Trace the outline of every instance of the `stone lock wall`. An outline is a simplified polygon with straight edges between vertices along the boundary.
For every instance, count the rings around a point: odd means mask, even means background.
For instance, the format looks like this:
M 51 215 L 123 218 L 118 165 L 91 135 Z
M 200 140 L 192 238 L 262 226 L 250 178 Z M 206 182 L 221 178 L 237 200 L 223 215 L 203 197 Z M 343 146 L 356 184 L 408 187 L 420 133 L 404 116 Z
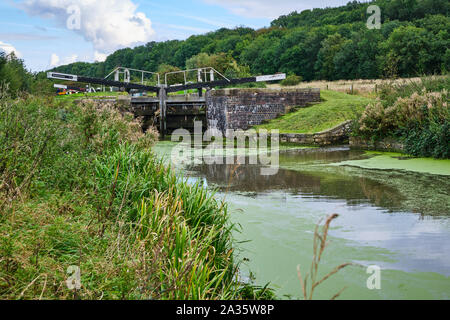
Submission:
M 370 150 L 384 151 L 399 152 L 404 152 L 404 145 L 400 141 L 393 139 L 389 139 L 387 138 L 380 141 L 375 142 L 365 139 L 358 137 L 350 137 L 349 145 L 350 144 L 351 149 Z
M 225 134 L 227 129 L 239 129 L 246 130 L 267 120 L 273 119 L 285 113 L 289 107 L 299 106 L 304 107 L 311 103 L 320 101 L 320 89 L 225 89 L 209 91 L 206 96 L 208 128 L 217 128 Z
M 314 145 L 325 146 L 337 144 L 346 142 L 347 139 L 351 130 L 351 125 L 352 121 L 347 121 L 343 123 L 330 129 L 325 131 L 312 134 L 280 134 L 280 138 L 281 142 L 286 142 L 302 144 L 307 145 Z

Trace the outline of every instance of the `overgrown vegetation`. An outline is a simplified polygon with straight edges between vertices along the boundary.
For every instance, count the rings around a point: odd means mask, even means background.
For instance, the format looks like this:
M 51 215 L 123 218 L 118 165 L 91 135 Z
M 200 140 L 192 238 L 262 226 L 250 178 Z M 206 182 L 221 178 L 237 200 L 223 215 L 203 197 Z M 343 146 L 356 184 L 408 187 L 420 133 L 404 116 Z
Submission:
M 315 133 L 330 129 L 348 120 L 355 118 L 357 114 L 361 114 L 364 110 L 364 106 L 373 100 L 361 96 L 351 95 L 339 92 L 323 90 L 321 92 L 322 102 L 305 108 L 300 108 L 276 119 L 272 120 L 266 124 L 259 125 L 255 128 L 268 130 L 277 129 L 282 133 Z
M 9 54 L 0 51 L 0 85 L 8 84 L 9 92 L 12 96 L 16 96 L 21 92 L 25 91 L 33 93 L 44 94 L 52 93 L 52 82 L 48 80 L 43 72 L 34 74 L 26 70 L 26 68 L 23 60 L 17 58 L 13 52 Z
M 282 81 L 279 83 L 283 86 L 293 86 L 297 85 L 302 82 L 302 77 L 292 74 L 290 75 L 289 75 Z
M 217 201 L 203 186 L 186 184 L 153 156 L 149 148 L 155 140 L 155 131 L 142 133 L 139 121 L 108 107 L 99 108 L 90 102 L 75 104 L 48 98 L 40 98 L 28 95 L 13 99 L 3 88 L 0 92 L 0 218 L 0 298 L 5 299 L 229 299 L 272 297 L 271 290 L 240 285 L 237 281 L 237 265 L 233 259 L 231 231 L 233 226 L 229 223 L 226 204 Z M 81 288 L 72 292 L 66 285 L 68 266 L 80 267 L 81 273 Z
M 449 2 L 445 0 L 376 0 L 369 3 L 352 1 L 346 5 L 335 8 L 321 8 L 292 13 L 274 20 L 269 27 L 256 30 L 244 27 L 232 29 L 222 28 L 214 32 L 192 36 L 183 41 L 174 40 L 163 42 L 151 42 L 133 49 L 129 48 L 119 50 L 108 56 L 105 62 L 87 63 L 80 62 L 54 69 L 61 72 L 97 77 L 103 77 L 117 66 L 124 66 L 156 72 L 164 65 L 177 69 L 192 67 L 212 66 L 226 75 L 269 74 L 280 72 L 301 76 L 305 81 L 320 80 L 355 79 L 376 79 L 381 78 L 421 76 L 425 74 L 442 74 L 450 71 L 450 31 Z M 380 5 L 382 16 L 381 30 L 369 30 L 366 25 L 368 18 L 367 9 L 370 4 Z
M 450 158 L 450 124 L 450 113 L 448 105 L 449 98 L 450 76 L 438 78 L 425 78 L 419 83 L 412 82 L 403 84 L 387 84 L 382 87 L 377 101 L 367 106 L 355 129 L 355 135 L 376 141 L 386 138 L 394 138 L 403 141 L 405 145 L 405 150 L 409 155 L 439 158 Z
M 80 93 L 76 93 L 68 95 L 62 95 L 56 96 L 57 101 L 58 100 L 75 100 L 84 98 L 91 99 L 111 99 L 111 97 L 116 98 L 117 96 L 128 95 L 128 94 L 129 93 L 117 91 L 119 92 L 114 91 L 112 92 L 106 91 L 104 92 L 98 92 Z

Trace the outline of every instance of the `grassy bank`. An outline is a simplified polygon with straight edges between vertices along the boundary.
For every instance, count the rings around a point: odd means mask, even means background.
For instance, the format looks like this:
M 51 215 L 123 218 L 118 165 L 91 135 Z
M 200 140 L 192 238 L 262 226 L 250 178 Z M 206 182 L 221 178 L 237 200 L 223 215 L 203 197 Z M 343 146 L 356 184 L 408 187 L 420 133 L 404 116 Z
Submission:
M 179 179 L 153 156 L 149 148 L 155 140 L 154 132 L 142 134 L 139 123 L 130 115 L 122 115 L 111 109 L 98 109 L 88 102 L 78 105 L 49 98 L 24 97 L 13 100 L 2 92 L 0 99 L 0 244 L 0 299 L 231 299 L 271 297 L 271 291 L 241 285 L 237 281 L 237 264 L 233 258 L 231 231 L 233 227 L 228 220 L 226 204 L 219 202 L 205 189 L 198 185 L 189 185 Z M 69 290 L 65 281 L 71 279 L 70 266 L 80 267 L 81 287 L 77 290 Z
M 372 101 L 371 99 L 359 96 L 351 95 L 339 92 L 323 90 L 321 93 L 322 102 L 311 107 L 298 109 L 279 118 L 272 120 L 268 123 L 255 127 L 258 129 L 278 129 L 282 133 L 317 133 L 329 129 L 355 117 L 356 114 L 361 113 L 366 105 Z
M 388 85 L 393 85 L 398 86 L 410 83 L 420 83 L 423 78 L 417 77 L 411 78 L 383 79 L 369 79 L 347 80 L 326 81 L 324 80 L 320 81 L 302 82 L 290 88 L 318 88 L 322 90 L 329 90 L 347 93 L 352 93 L 356 94 L 375 98 L 382 88 Z M 281 88 L 281 84 L 269 84 L 268 88 Z M 443 78 L 446 76 L 439 76 L 439 78 Z
M 449 158 L 450 154 L 450 121 L 450 111 L 448 106 L 450 85 L 450 76 L 438 77 L 424 78 L 419 81 L 400 84 L 394 83 L 387 84 L 381 87 L 377 100 L 366 107 L 362 116 L 355 121 L 354 135 L 372 142 L 376 142 L 388 138 L 400 141 L 404 144 L 404 151 L 409 154 L 422 157 Z
M 128 95 L 128 93 L 124 92 L 113 92 L 105 91 L 107 92 L 102 92 L 82 93 L 77 93 L 69 95 L 62 95 L 56 96 L 56 99 L 59 100 L 68 101 L 72 101 L 77 99 L 88 98 L 93 98 L 98 99 L 114 97 L 115 98 L 118 96 L 124 95 Z

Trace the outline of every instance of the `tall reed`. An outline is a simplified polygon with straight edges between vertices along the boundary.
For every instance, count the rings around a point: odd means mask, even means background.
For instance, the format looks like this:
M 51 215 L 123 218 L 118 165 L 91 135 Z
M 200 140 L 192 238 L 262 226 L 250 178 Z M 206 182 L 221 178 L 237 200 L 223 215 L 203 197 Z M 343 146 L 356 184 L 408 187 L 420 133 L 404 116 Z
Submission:
M 91 102 L 76 104 L 29 96 L 13 99 L 6 94 L 0 93 L 0 141 L 3 147 L 0 151 L 0 194 L 4 204 L 0 209 L 0 297 L 26 299 L 232 299 L 268 297 L 268 291 L 240 284 L 237 280 L 237 267 L 233 255 L 232 226 L 227 213 L 227 206 L 214 198 L 214 193 L 199 184 L 190 185 L 179 178 L 156 158 L 148 147 L 153 139 L 152 133 L 145 135 L 132 117 L 107 107 L 98 107 Z M 74 293 L 66 285 L 67 276 L 66 271 L 69 266 L 78 266 L 81 271 L 81 288 Z

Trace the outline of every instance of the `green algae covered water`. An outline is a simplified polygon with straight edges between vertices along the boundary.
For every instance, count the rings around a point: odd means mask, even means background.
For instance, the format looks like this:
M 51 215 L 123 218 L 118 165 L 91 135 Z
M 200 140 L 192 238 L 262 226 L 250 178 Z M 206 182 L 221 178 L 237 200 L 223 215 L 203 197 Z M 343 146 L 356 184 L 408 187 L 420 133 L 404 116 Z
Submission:
M 297 275 L 297 265 L 306 271 L 311 264 L 313 231 L 317 222 L 331 213 L 339 213 L 339 218 L 333 221 L 330 233 L 330 243 L 323 257 L 320 272 L 324 275 L 340 264 L 350 262 L 356 264 L 343 270 L 319 286 L 315 292 L 314 299 L 329 299 L 343 287 L 347 287 L 340 299 L 450 299 L 450 162 L 428 159 L 410 159 L 398 154 L 380 153 L 366 153 L 343 148 L 309 149 L 282 148 L 280 152 L 280 170 L 274 176 L 261 176 L 259 165 L 206 165 L 199 161 L 179 168 L 190 181 L 202 181 L 205 185 L 218 189 L 217 197 L 225 199 L 229 205 L 232 222 L 240 227 L 235 235 L 239 258 L 243 261 L 241 268 L 241 278 L 259 285 L 270 284 L 280 298 L 301 298 L 301 287 Z M 367 281 L 371 274 L 367 274 L 367 266 L 375 265 L 381 267 L 381 289 L 368 290 Z M 167 160 L 175 144 L 161 141 L 153 150 Z

